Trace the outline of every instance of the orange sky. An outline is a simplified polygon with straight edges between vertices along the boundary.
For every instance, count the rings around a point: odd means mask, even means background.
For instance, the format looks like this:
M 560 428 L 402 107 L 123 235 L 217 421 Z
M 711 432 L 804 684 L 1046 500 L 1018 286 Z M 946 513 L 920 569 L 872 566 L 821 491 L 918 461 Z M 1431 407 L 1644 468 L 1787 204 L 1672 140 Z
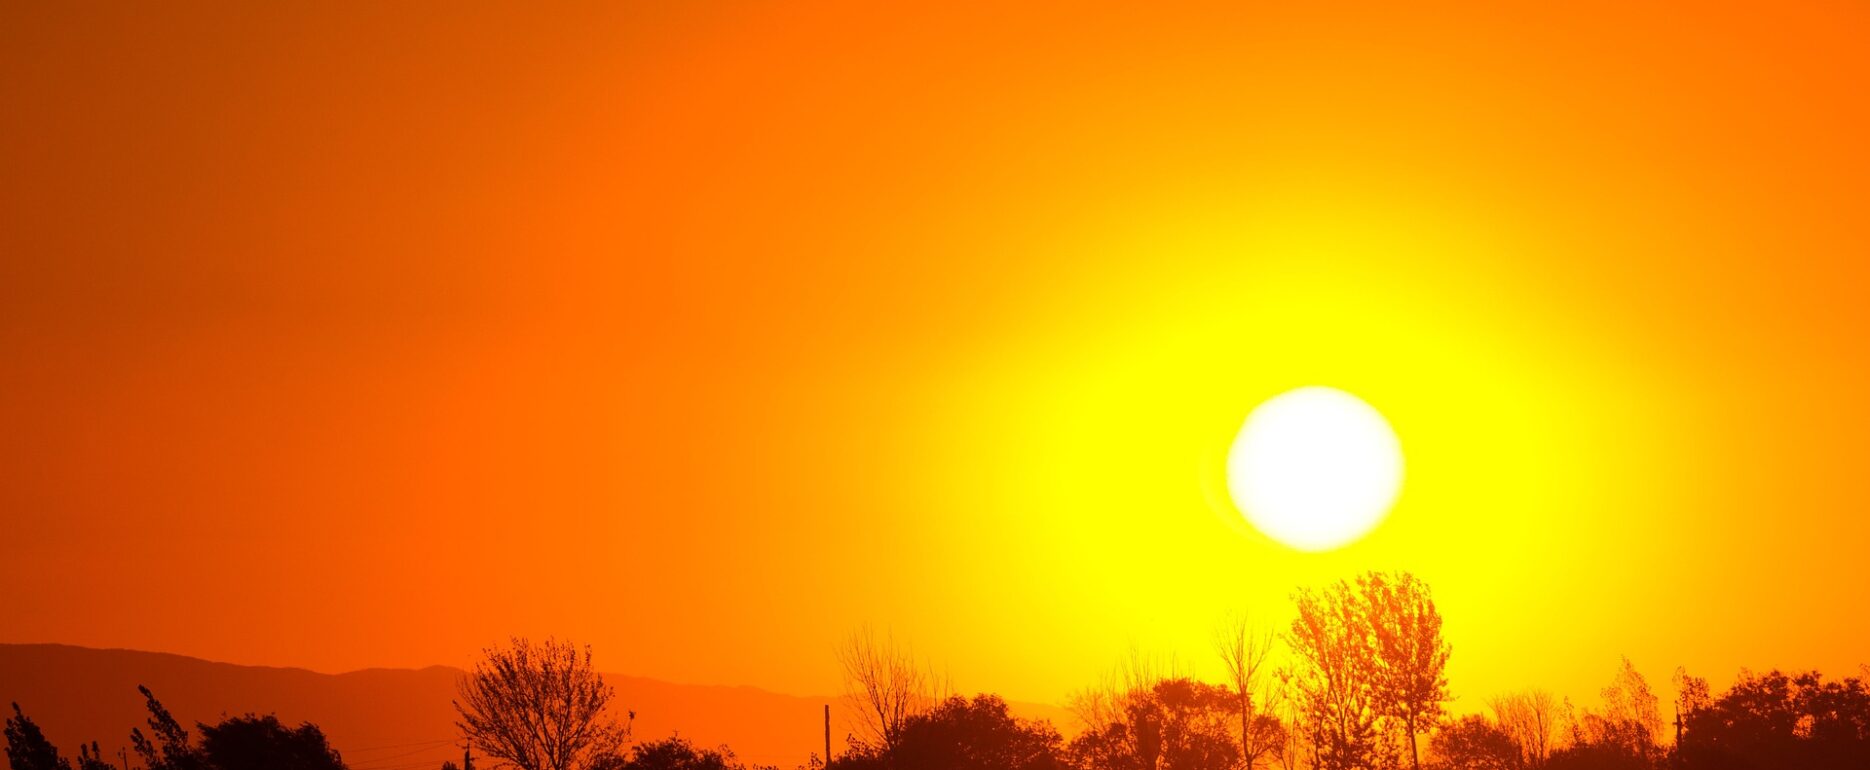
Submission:
M 1208 629 L 1232 607 L 1283 624 L 1290 590 L 1371 569 L 1409 569 L 1432 583 L 1446 618 L 1461 704 L 1535 683 L 1589 699 L 1626 653 L 1661 686 L 1678 663 L 1725 680 L 1741 665 L 1851 669 L 1867 659 L 1870 331 L 1870 11 L 1861 4 L 1230 3 L 1185 7 L 848 4 L 613 4 L 553 13 L 505 5 L 10 5 L 0 16 L 0 576 L 9 594 L 0 639 L 130 647 L 323 670 L 457 663 L 508 633 L 569 635 L 596 645 L 603 669 L 806 693 L 837 689 L 832 646 L 858 624 L 893 628 L 969 688 L 1048 702 L 1095 681 L 1134 644 L 1210 671 Z M 1410 465 L 1400 505 L 1364 542 L 1325 555 L 1290 552 L 1242 525 L 1215 477 L 1232 430 L 1259 399 L 1308 383 L 1351 390 L 1390 416 Z

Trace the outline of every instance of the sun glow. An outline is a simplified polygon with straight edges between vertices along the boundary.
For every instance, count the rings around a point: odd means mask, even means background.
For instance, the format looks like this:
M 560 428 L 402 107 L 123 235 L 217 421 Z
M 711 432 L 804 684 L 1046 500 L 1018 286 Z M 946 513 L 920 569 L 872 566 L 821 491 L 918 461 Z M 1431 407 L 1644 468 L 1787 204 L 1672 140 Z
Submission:
M 1402 459 L 1399 441 L 1385 418 L 1367 403 L 1344 391 L 1323 387 L 1306 387 L 1284 393 L 1261 404 L 1247 418 L 1228 456 L 1228 488 L 1238 508 L 1257 529 L 1284 544 L 1303 551 L 1331 550 L 1357 540 L 1381 522 L 1398 496 L 1402 478 Z

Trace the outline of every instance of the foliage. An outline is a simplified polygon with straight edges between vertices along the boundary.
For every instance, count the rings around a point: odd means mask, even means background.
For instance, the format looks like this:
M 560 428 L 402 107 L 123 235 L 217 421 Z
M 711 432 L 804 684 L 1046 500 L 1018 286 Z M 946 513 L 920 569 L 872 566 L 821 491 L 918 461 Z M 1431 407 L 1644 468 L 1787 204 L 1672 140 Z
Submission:
M 1436 734 L 1430 746 L 1430 766 L 1436 770 L 1518 770 L 1522 765 L 1520 748 L 1506 730 L 1483 716 L 1468 715 L 1445 726 Z
M 139 686 L 138 690 L 144 696 L 149 716 L 146 722 L 151 731 L 147 736 L 139 729 L 133 728 L 131 735 L 132 749 L 143 761 L 148 770 L 205 770 L 207 764 L 199 749 L 191 745 L 188 733 L 146 686 Z
M 1350 770 L 1397 763 L 1396 753 L 1406 752 L 1411 765 L 1418 763 L 1417 737 L 1436 722 L 1448 697 L 1445 669 L 1451 650 L 1441 636 L 1441 619 L 1426 585 L 1407 573 L 1392 575 L 1373 572 L 1359 577 L 1355 585 L 1343 580 L 1320 591 L 1302 590 L 1294 596 L 1299 611 L 1286 637 L 1297 664 L 1281 673 L 1297 700 L 1300 732 L 1314 766 L 1328 770 Z
M 1579 766 L 1580 761 L 1613 768 L 1654 766 L 1663 760 L 1663 752 L 1659 744 L 1662 728 L 1658 699 L 1629 659 L 1625 657 L 1613 682 L 1601 691 L 1604 706 L 1602 710 L 1587 710 L 1574 719 L 1571 728 L 1571 745 L 1554 754 L 1552 761 L 1562 767 Z
M 80 744 L 80 757 L 77 770 L 120 770 L 118 766 L 105 759 L 96 741 L 92 741 L 89 745 Z
M 1727 768 L 1792 766 L 1817 770 L 1870 767 L 1870 693 L 1861 677 L 1826 682 L 1816 671 L 1794 675 L 1774 671 L 1757 675 L 1745 671 L 1727 693 L 1685 713 L 1683 739 L 1678 751 L 1684 768 Z
M 1364 608 L 1347 583 L 1340 582 L 1320 591 L 1302 589 L 1294 596 L 1298 611 L 1286 639 L 1296 658 L 1296 667 L 1284 672 L 1297 700 L 1304 739 L 1309 745 L 1310 764 L 1322 770 L 1354 770 L 1372 765 L 1377 751 L 1378 729 L 1373 687 L 1375 662 L 1370 652 Z
M 1372 571 L 1357 579 L 1375 652 L 1373 695 L 1376 708 L 1408 742 L 1411 767 L 1420 767 L 1416 738 L 1444 714 L 1443 704 L 1449 699 L 1445 669 L 1452 650 L 1441 634 L 1442 621 L 1427 585 L 1407 572 L 1392 576 Z
M 1049 723 L 1027 721 L 1012 717 L 1005 702 L 994 695 L 980 695 L 973 698 L 951 697 L 928 711 L 905 719 L 892 746 L 861 746 L 831 763 L 832 770 L 866 770 L 870 768 L 892 768 L 896 770 L 1060 770 L 1063 766 L 1061 756 L 1061 738 Z
M 1070 743 L 1070 755 L 1077 766 L 1113 770 L 1226 770 L 1239 762 L 1239 751 L 1232 734 L 1238 700 L 1228 688 L 1184 678 L 1162 680 L 1147 689 L 1128 692 L 1114 720 L 1100 726 L 1093 725 Z
M 6 743 L 6 753 L 11 770 L 71 770 L 70 760 L 60 756 L 58 750 L 44 735 L 40 727 L 32 720 L 24 715 L 17 703 L 12 703 L 13 715 L 5 720 L 4 732 Z
M 743 770 L 744 766 L 735 759 L 733 752 L 725 747 L 718 749 L 697 748 L 679 736 L 635 745 L 631 749 L 629 758 L 617 766 L 623 770 Z
M 330 747 L 324 734 L 315 724 L 303 723 L 295 728 L 287 728 L 273 715 L 257 716 L 250 714 L 227 719 L 215 726 L 198 725 L 202 735 L 201 752 L 210 766 L 216 770 L 343 770 L 344 766 L 338 753 Z

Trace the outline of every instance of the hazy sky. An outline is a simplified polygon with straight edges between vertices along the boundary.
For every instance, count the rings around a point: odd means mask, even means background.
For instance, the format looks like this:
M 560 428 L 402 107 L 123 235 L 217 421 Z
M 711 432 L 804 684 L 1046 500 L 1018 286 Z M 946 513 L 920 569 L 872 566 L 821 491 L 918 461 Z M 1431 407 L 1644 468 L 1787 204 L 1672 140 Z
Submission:
M 325 670 L 463 662 L 507 634 L 566 635 L 594 644 L 606 670 L 799 692 L 835 690 L 834 643 L 860 624 L 890 629 L 946 668 L 959 687 L 1048 702 L 1096 681 L 1133 647 L 1210 671 L 1209 628 L 1232 608 L 1283 625 L 1292 589 L 1375 569 L 1409 569 L 1432 584 L 1446 619 L 1460 704 L 1534 684 L 1589 698 L 1628 653 L 1662 690 L 1678 663 L 1724 682 L 1741 665 L 1852 669 L 1865 658 L 1870 441 L 1870 55 L 1870 9 L 1857 2 L 1663 6 L 1622 3 L 1227 3 L 1169 8 L 845 3 L 606 4 L 552 15 L 535 6 L 289 3 L 148 6 L 11 4 L 0 13 L 0 577 L 8 595 L 0 639 L 130 647 Z M 1311 383 L 1348 389 L 1386 413 L 1402 439 L 1408 473 L 1399 507 L 1369 539 L 1327 555 L 1290 552 L 1242 525 L 1217 477 L 1230 435 L 1258 400 Z

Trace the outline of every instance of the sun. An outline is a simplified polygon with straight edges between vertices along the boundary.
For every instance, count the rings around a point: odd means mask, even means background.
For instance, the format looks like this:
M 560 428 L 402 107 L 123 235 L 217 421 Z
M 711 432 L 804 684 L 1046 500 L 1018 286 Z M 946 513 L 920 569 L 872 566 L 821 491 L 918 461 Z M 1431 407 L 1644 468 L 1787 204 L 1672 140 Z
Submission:
M 1324 551 L 1340 547 L 1361 538 L 1384 519 L 1400 491 L 1404 467 L 1400 443 L 1389 423 L 1374 407 L 1345 391 L 1327 387 L 1307 387 L 1285 392 L 1262 403 L 1249 414 L 1230 450 L 1227 466 L 1227 487 L 1237 507 L 1258 530 L 1289 547 L 1305 551 Z

